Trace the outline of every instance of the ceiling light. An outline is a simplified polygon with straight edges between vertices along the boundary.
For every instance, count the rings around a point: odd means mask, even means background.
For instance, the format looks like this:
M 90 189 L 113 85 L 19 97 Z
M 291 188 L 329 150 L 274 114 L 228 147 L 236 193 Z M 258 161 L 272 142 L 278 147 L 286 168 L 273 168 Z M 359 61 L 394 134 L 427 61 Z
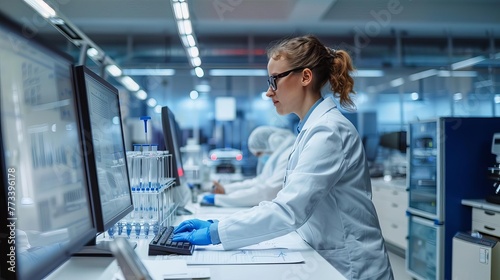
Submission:
M 42 0 L 23 0 L 29 5 L 43 17 L 46 18 L 54 17 L 57 15 L 54 9 L 52 8 L 46 3 Z
M 198 57 L 199 55 L 199 51 L 197 47 L 196 46 L 194 47 L 190 47 L 188 50 L 190 56 L 193 57 Z
M 384 71 L 380 70 L 363 70 L 359 69 L 355 71 L 355 75 L 358 77 L 383 77 L 384 75 Z
M 98 58 L 99 55 L 99 51 L 97 49 L 93 48 L 89 48 L 88 50 L 87 48 L 87 55 L 92 58 Z
M 485 60 L 484 56 L 479 56 L 471 58 L 458 62 L 452 64 L 451 67 L 452 70 L 456 70 L 472 66 L 480 62 Z
M 189 11 L 188 6 L 186 2 L 181 2 L 183 3 L 180 3 L 182 13 L 182 17 L 185 19 L 189 19 Z
M 404 84 L 404 79 L 402 78 L 398 78 L 393 80 L 390 82 L 390 84 L 392 87 L 396 87 L 400 86 Z
M 190 93 L 190 97 L 192 100 L 196 100 L 199 96 L 199 95 L 198 91 L 194 90 L 193 89 Z
M 413 92 L 412 94 L 411 92 L 411 99 L 415 101 L 418 100 L 419 100 L 419 94 L 417 92 Z
M 438 76 L 441 77 L 475 77 L 477 76 L 477 72 L 475 71 L 455 71 L 441 70 L 438 72 Z
M 194 37 L 192 34 L 190 34 L 186 36 L 187 42 L 188 44 L 187 45 L 191 47 L 195 46 L 196 44 Z
M 198 78 L 202 78 L 204 76 L 204 72 L 202 68 L 201 67 L 197 67 L 193 70 L 195 70 L 195 73 Z
M 125 75 L 136 76 L 171 76 L 175 75 L 175 70 L 173 69 L 161 69 L 152 68 L 148 69 L 124 69 L 123 72 Z
M 105 68 L 108 73 L 114 77 L 118 77 L 122 75 L 122 70 L 117 66 L 113 64 L 111 65 L 107 65 L 106 68 Z
M 183 19 L 182 12 L 181 3 L 177 2 L 176 2 L 174 3 L 173 4 L 173 8 L 175 17 L 179 20 Z
M 192 65 L 195 67 L 197 67 L 201 65 L 201 59 L 198 57 L 193 57 L 191 60 Z
M 209 75 L 212 76 L 268 76 L 267 70 L 261 69 L 212 69 L 210 70 L 209 71 Z
M 133 79 L 128 76 L 125 76 L 120 79 L 120 80 L 123 85 L 130 91 L 135 92 L 133 91 L 137 91 L 141 88 L 140 87 Z
M 426 78 L 437 75 L 438 73 L 438 71 L 434 69 L 430 69 L 428 70 L 427 70 L 415 73 L 416 74 L 409 75 L 409 79 L 410 81 L 414 81 Z
M 154 109 L 154 112 L 158 114 L 161 114 L 162 108 L 162 106 L 160 105 L 156 105 Z
M 190 45 L 186 36 L 184 35 L 180 35 L 181 40 L 184 47 L 190 47 Z
M 499 104 L 500 102 L 500 95 L 498 94 L 496 94 L 494 98 L 494 102 L 497 104 Z
M 158 104 L 157 103 L 156 99 L 152 98 L 150 98 L 147 100 L 147 104 L 148 106 L 153 108 L 154 107 Z
M 179 33 L 182 35 L 185 35 L 192 34 L 192 28 L 191 21 L 189 20 L 179 20 L 181 21 L 177 21 Z
M 148 95 L 144 90 L 140 90 L 136 92 L 135 95 L 138 99 L 142 100 L 146 100 L 146 99 Z

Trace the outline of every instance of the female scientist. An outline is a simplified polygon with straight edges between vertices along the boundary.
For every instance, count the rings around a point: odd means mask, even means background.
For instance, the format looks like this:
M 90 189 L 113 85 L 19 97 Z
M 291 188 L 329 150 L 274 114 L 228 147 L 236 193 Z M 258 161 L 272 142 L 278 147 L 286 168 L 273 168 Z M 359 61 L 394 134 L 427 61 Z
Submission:
M 354 81 L 350 75 L 354 69 L 348 52 L 328 48 L 312 35 L 283 40 L 268 50 L 269 89 L 267 93 L 279 114 L 295 113 L 300 119 L 298 129 L 299 133 L 292 149 L 284 180 L 284 186 L 273 201 L 260 203 L 257 207 L 241 211 L 219 221 L 186 220 L 176 228 L 174 240 L 186 240 L 194 244 L 222 244 L 224 249 L 233 249 L 257 243 L 283 235 L 295 230 L 306 242 L 348 279 L 393 279 L 392 270 L 381 232 L 377 215 L 371 200 L 371 184 L 362 143 L 356 129 L 340 112 L 332 96 L 323 98 L 321 92 L 322 87 L 327 83 L 340 105 L 346 108 L 355 106 L 349 95 L 353 90 Z
M 253 130 L 248 139 L 248 145 L 250 152 L 260 158 L 266 155 L 270 155 L 263 165 L 262 172 L 254 178 L 229 184 L 224 186 L 217 182 L 214 182 L 214 194 L 209 194 L 204 196 L 202 202 L 204 204 L 226 207 L 248 207 L 257 205 L 262 201 L 274 199 L 283 186 L 283 182 L 289 153 L 295 140 L 295 135 L 289 130 L 271 126 L 260 126 Z

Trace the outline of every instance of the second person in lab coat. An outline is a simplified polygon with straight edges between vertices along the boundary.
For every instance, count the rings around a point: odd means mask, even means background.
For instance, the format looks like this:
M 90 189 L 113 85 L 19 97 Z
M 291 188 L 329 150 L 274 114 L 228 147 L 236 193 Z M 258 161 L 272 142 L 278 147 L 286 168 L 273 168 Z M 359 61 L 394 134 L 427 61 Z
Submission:
M 251 245 L 296 231 L 307 243 L 348 279 L 393 279 L 392 271 L 375 208 L 371 200 L 371 183 L 362 142 L 354 126 L 340 111 L 333 97 L 337 97 L 341 106 L 348 108 L 355 106 L 349 94 L 353 93 L 354 81 L 350 73 L 355 70 L 348 52 L 328 48 L 314 36 L 304 36 L 282 40 L 268 50 L 269 87 L 267 93 L 280 115 L 295 113 L 300 119 L 298 128 L 299 133 L 292 149 L 288 163 L 283 187 L 274 200 L 262 202 L 258 206 L 237 212 L 219 221 L 193 219 L 182 222 L 175 230 L 174 241 L 186 240 L 198 245 L 221 244 L 225 250 Z M 333 95 L 323 97 L 321 90 L 327 83 Z
M 229 184 L 224 186 L 217 182 L 214 182 L 215 189 L 214 190 L 215 194 L 204 195 L 203 202 L 207 204 L 214 204 L 215 206 L 230 207 L 248 207 L 257 205 L 262 201 L 274 199 L 282 187 L 288 158 L 291 148 L 295 140 L 295 135 L 289 130 L 271 126 L 260 126 L 253 130 L 248 139 L 248 144 L 250 152 L 259 157 L 269 155 L 269 157 L 263 165 L 261 173 L 254 178 Z

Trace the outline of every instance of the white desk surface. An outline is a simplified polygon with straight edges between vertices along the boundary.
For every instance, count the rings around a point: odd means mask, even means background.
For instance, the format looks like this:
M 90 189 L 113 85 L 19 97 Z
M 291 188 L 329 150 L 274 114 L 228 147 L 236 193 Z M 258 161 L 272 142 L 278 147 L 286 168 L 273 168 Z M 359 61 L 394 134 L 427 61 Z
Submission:
M 210 267 L 210 279 L 219 280 L 253 280 L 257 279 L 262 280 L 271 279 L 276 280 L 295 279 L 299 279 L 303 280 L 308 279 L 320 280 L 325 279 L 333 280 L 340 279 L 346 279 L 339 272 L 305 242 L 301 241 L 293 248 L 289 247 L 290 250 L 299 251 L 305 259 L 305 263 L 293 264 L 225 265 L 200 265 L 196 267 Z M 112 279 L 118 268 L 117 264 L 114 258 L 107 257 L 73 257 L 47 277 L 46 279 L 68 279 L 77 280 L 81 279 L 104 280 Z M 192 211 L 194 215 L 178 217 L 178 223 L 185 219 L 198 218 L 203 219 L 212 218 L 217 219 L 243 208 L 200 207 L 198 204 L 190 204 L 186 208 Z M 135 250 L 141 259 L 157 259 L 157 256 L 148 256 L 148 247 L 150 239 L 133 239 L 139 244 Z
M 461 201 L 462 205 L 470 206 L 476 208 L 493 211 L 496 212 L 500 212 L 500 205 L 488 202 L 484 199 L 462 199 Z

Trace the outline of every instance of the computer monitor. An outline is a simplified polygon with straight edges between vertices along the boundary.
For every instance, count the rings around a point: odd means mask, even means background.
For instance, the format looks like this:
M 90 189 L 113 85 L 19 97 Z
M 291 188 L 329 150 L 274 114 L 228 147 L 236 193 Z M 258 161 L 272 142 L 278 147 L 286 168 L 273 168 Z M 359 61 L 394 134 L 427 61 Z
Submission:
M 1 224 L 0 229 L 0 252 L 4 261 L 0 266 L 0 279 L 42 279 L 66 261 L 78 250 L 94 237 L 96 233 L 80 141 L 81 137 L 71 75 L 72 62 L 71 58 L 50 48 L 39 40 L 24 33 L 21 27 L 0 14 L 0 178 L 1 182 L 0 203 Z
M 190 192 L 185 182 L 184 169 L 183 170 L 182 156 L 180 150 L 180 140 L 179 135 L 180 129 L 173 113 L 168 106 L 163 106 L 161 112 L 161 116 L 164 140 L 166 148 L 173 158 L 172 163 L 173 174 L 175 179 L 175 186 L 173 190 L 173 195 L 174 201 L 177 205 L 177 214 L 181 215 L 184 214 L 191 214 L 191 212 L 184 208 L 190 197 Z
M 393 132 L 385 133 L 381 135 L 380 136 L 380 146 L 391 149 L 396 150 L 397 150 L 402 153 L 406 153 L 407 145 L 406 135 L 407 135 L 406 131 L 397 131 Z
M 98 232 L 105 232 L 133 210 L 132 194 L 129 180 L 124 139 L 121 116 L 118 89 L 84 65 L 74 66 L 74 80 L 75 90 L 79 106 L 79 115 L 83 131 L 84 151 L 94 213 Z M 87 247 L 78 254 L 102 255 L 98 252 L 111 256 L 111 252 L 105 243 L 96 244 L 95 251 Z

